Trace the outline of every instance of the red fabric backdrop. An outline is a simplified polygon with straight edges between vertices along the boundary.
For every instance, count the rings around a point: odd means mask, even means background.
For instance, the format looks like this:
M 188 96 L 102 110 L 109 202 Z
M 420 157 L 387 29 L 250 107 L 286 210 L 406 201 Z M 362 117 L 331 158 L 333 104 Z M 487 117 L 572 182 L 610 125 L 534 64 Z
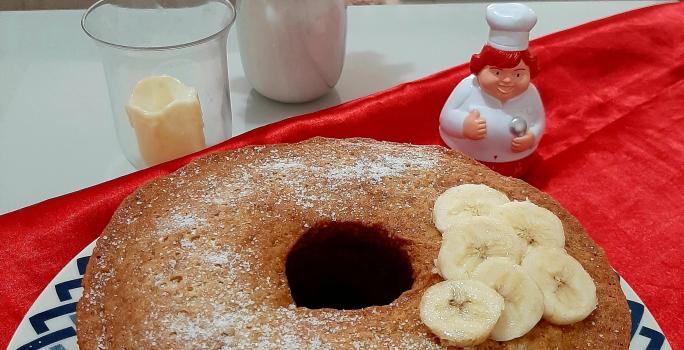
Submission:
M 678 269 L 684 261 L 684 211 L 681 205 L 684 197 L 684 3 L 653 7 L 622 14 L 538 39 L 530 45 L 540 60 L 542 71 L 535 81 L 545 103 L 548 127 L 539 149 L 543 161 L 531 171 L 527 181 L 556 198 L 583 223 L 591 237 L 605 249 L 613 266 L 628 281 L 654 314 L 674 348 L 684 347 L 684 296 L 684 276 Z M 151 178 L 169 173 L 199 155 L 193 155 L 74 193 L 43 202 L 0 217 L 0 344 L 6 344 L 25 313 L 44 287 L 69 260 L 100 234 L 118 204 L 137 187 Z M 439 110 L 455 84 L 468 74 L 466 65 L 462 65 L 421 80 L 319 112 L 279 122 L 232 139 L 211 149 L 233 149 L 244 145 L 299 141 L 314 136 L 345 137 L 359 136 L 420 144 L 442 144 L 437 131 Z

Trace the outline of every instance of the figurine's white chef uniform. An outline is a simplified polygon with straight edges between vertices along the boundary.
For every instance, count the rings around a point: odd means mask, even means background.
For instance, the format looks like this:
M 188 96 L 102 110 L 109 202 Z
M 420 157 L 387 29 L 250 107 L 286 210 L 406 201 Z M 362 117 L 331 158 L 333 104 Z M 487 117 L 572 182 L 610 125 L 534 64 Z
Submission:
M 509 162 L 519 160 L 533 153 L 536 148 L 544 130 L 545 116 L 541 100 L 537 90 L 531 83 L 525 92 L 503 103 L 481 89 L 475 76 L 471 75 L 459 83 L 449 97 L 442 110 L 440 117 L 440 135 L 448 146 L 461 151 L 480 161 L 491 162 Z M 529 32 L 536 23 L 536 15 L 527 7 L 506 8 L 507 5 L 524 5 L 514 4 L 496 4 L 488 6 L 486 17 L 490 30 L 488 45 L 503 51 L 522 51 L 528 49 Z M 527 124 L 527 131 L 534 135 L 534 144 L 531 148 L 521 152 L 512 152 L 511 147 L 512 140 L 516 137 L 510 130 L 511 121 L 516 117 L 523 118 Z M 463 137 L 464 120 L 472 110 L 478 110 L 481 116 L 486 122 L 486 136 L 480 140 L 472 140 Z

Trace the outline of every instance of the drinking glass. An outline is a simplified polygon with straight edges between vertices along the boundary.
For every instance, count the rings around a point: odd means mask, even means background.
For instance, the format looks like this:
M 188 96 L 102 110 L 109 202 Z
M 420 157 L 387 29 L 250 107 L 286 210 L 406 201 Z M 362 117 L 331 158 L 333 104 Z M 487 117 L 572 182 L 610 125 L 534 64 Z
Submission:
M 126 158 L 139 169 L 181 156 L 218 143 L 230 137 L 232 128 L 227 66 L 227 34 L 235 18 L 235 9 L 229 1 L 223 0 L 100 0 L 88 9 L 82 17 L 81 25 L 86 34 L 95 40 L 100 51 L 108 89 L 116 134 Z M 190 114 L 184 109 L 174 111 L 173 93 L 178 94 L 178 86 L 187 87 L 189 96 L 195 94 L 199 106 Z M 154 105 L 155 111 L 142 110 L 134 113 L 131 103 L 144 100 L 141 105 Z M 196 111 L 196 120 L 182 120 Z M 131 98 L 135 88 L 140 93 L 136 98 Z M 186 130 L 189 124 L 199 130 Z M 187 104 L 182 107 L 194 108 Z

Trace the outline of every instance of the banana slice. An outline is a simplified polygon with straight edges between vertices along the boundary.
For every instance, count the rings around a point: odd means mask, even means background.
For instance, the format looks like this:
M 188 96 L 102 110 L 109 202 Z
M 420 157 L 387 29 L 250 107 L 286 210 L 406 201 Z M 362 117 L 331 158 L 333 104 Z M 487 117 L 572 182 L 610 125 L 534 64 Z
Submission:
M 520 266 L 515 264 L 509 258 L 493 257 L 486 260 L 479 265 L 472 274 L 474 279 L 481 281 L 496 291 L 503 297 L 505 305 L 502 314 L 492 331 L 489 337 L 497 341 L 508 341 L 524 335 L 536 325 L 544 313 L 544 299 L 541 291 L 534 281 Z
M 538 246 L 564 248 L 565 238 L 562 222 L 557 216 L 547 209 L 536 205 L 529 201 L 512 201 L 504 204 L 494 209 L 491 216 L 498 218 L 512 226 L 518 236 L 527 242 L 529 246 L 534 247 Z
M 565 325 L 580 321 L 587 317 L 597 306 L 596 288 L 591 276 L 587 273 L 579 262 L 559 248 L 536 247 L 529 250 L 522 263 L 522 267 L 532 278 L 540 288 L 544 296 L 544 303 L 545 309 L 543 318 L 551 323 L 559 325 Z
M 438 230 L 443 233 L 462 216 L 480 216 L 489 215 L 494 208 L 510 201 L 506 195 L 494 189 L 482 184 L 465 184 L 450 188 L 441 194 L 435 202 L 433 210 L 433 219 Z
M 425 291 L 422 297 L 420 305 L 420 317 L 424 324 L 436 335 L 442 339 L 443 345 L 460 347 L 476 345 L 485 341 L 499 318 L 504 307 L 504 299 L 492 289 L 481 282 L 473 280 L 461 280 L 459 281 L 443 281 L 432 286 Z
M 524 241 L 519 238 L 508 224 L 494 218 L 482 216 L 478 217 L 463 217 L 453 225 L 443 234 L 443 238 L 436 264 L 439 274 L 446 279 L 467 279 L 472 271 L 483 261 L 489 257 L 507 257 L 517 263 L 521 261 L 527 247 Z

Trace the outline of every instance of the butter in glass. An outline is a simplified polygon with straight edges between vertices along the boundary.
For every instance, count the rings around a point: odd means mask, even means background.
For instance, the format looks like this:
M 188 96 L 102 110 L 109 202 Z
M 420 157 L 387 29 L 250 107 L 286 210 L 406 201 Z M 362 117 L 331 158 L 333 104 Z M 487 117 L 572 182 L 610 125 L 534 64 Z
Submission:
M 88 9 L 82 19 L 82 26 L 85 33 L 94 40 L 101 53 L 102 65 L 108 87 L 115 132 L 123 153 L 130 163 L 140 169 L 192 153 L 232 137 L 232 126 L 227 64 L 227 34 L 235 19 L 235 9 L 228 0 L 195 0 L 191 1 L 171 0 L 100 0 Z M 191 100 L 194 91 L 196 101 Z

